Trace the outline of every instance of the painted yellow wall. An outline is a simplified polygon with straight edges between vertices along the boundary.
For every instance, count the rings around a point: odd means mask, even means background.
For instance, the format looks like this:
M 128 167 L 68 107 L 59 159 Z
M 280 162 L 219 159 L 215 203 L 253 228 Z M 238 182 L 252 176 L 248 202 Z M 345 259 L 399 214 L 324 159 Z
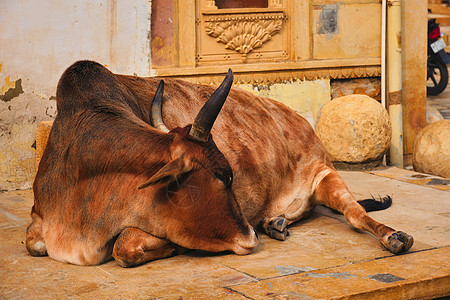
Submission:
M 320 80 L 308 81 L 298 81 L 283 83 L 277 83 L 263 86 L 243 85 L 238 86 L 259 96 L 267 97 L 282 102 L 303 116 L 314 127 L 318 117 L 321 108 L 331 100 L 330 81 L 329 79 L 318 79 Z
M 321 14 L 323 14 L 324 6 L 322 5 L 315 6 L 313 10 L 313 21 L 316 26 L 313 26 L 313 55 L 315 59 L 323 59 L 336 58 L 347 59 L 361 57 L 369 58 L 370 57 L 380 57 L 381 53 L 381 7 L 380 3 L 366 3 L 361 2 L 355 3 L 334 4 L 338 12 L 336 33 L 317 33 L 321 26 L 318 26 Z

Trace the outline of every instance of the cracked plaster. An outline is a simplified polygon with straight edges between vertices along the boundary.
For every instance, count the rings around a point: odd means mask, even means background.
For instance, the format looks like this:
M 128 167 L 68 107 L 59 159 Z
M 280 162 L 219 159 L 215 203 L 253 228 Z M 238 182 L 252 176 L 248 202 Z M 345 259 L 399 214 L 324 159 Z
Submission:
M 31 188 L 35 173 L 35 150 L 31 147 L 35 139 L 36 128 L 39 122 L 53 119 L 56 115 L 56 105 L 55 96 L 57 83 L 63 71 L 77 60 L 90 59 L 105 65 L 113 72 L 124 74 L 150 75 L 150 47 L 148 40 L 150 25 L 151 1 L 128 1 L 124 2 L 79 0 L 75 2 L 67 1 L 1 0 L 0 11 L 5 12 L 0 19 L 1 32 L 0 37 L 0 190 L 9 190 Z
M 25 93 L 7 102 L 0 101 L 0 190 L 9 190 L 30 188 L 35 174 L 35 150 L 31 147 L 35 139 L 36 128 L 38 123 L 45 120 L 51 120 L 56 114 L 56 101 L 44 99 L 31 93 Z

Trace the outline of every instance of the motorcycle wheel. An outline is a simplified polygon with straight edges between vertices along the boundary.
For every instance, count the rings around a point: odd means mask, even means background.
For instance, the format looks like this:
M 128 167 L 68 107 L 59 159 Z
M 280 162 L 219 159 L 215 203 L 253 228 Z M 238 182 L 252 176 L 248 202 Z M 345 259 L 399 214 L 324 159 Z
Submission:
M 446 64 L 442 60 L 437 57 L 429 56 L 427 62 L 427 95 L 437 95 L 444 91 L 447 86 L 448 82 L 448 70 Z

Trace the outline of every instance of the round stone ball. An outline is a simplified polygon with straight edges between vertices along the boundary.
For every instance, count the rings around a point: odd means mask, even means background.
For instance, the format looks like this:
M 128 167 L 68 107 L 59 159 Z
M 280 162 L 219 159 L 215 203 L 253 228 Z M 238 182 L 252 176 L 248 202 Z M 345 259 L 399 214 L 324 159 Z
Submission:
M 443 177 L 450 178 L 450 120 L 444 119 L 429 124 L 419 132 L 415 139 L 413 147 L 413 166 L 416 171 Z
M 316 132 L 324 145 L 333 162 L 356 163 L 365 163 L 380 160 L 389 147 L 391 138 L 391 126 L 388 114 L 385 108 L 376 100 L 366 95 L 358 94 L 352 94 L 333 99 L 322 108 L 319 121 L 316 128 Z

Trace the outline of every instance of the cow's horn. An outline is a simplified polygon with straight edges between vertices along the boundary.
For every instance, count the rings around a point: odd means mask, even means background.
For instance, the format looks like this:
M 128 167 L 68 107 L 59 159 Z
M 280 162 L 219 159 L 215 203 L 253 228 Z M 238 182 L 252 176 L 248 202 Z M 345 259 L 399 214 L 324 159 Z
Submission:
M 165 81 L 161 80 L 158 86 L 154 97 L 152 103 L 150 113 L 150 119 L 154 127 L 164 132 L 169 132 L 169 130 L 165 125 L 163 121 L 162 114 L 162 98 L 164 90 L 164 82 Z
M 231 69 L 229 69 L 227 74 L 221 85 L 214 92 L 203 106 L 197 115 L 190 131 L 190 136 L 197 140 L 205 142 L 207 141 L 211 130 L 214 123 L 227 97 L 232 85 L 233 81 L 233 73 Z

